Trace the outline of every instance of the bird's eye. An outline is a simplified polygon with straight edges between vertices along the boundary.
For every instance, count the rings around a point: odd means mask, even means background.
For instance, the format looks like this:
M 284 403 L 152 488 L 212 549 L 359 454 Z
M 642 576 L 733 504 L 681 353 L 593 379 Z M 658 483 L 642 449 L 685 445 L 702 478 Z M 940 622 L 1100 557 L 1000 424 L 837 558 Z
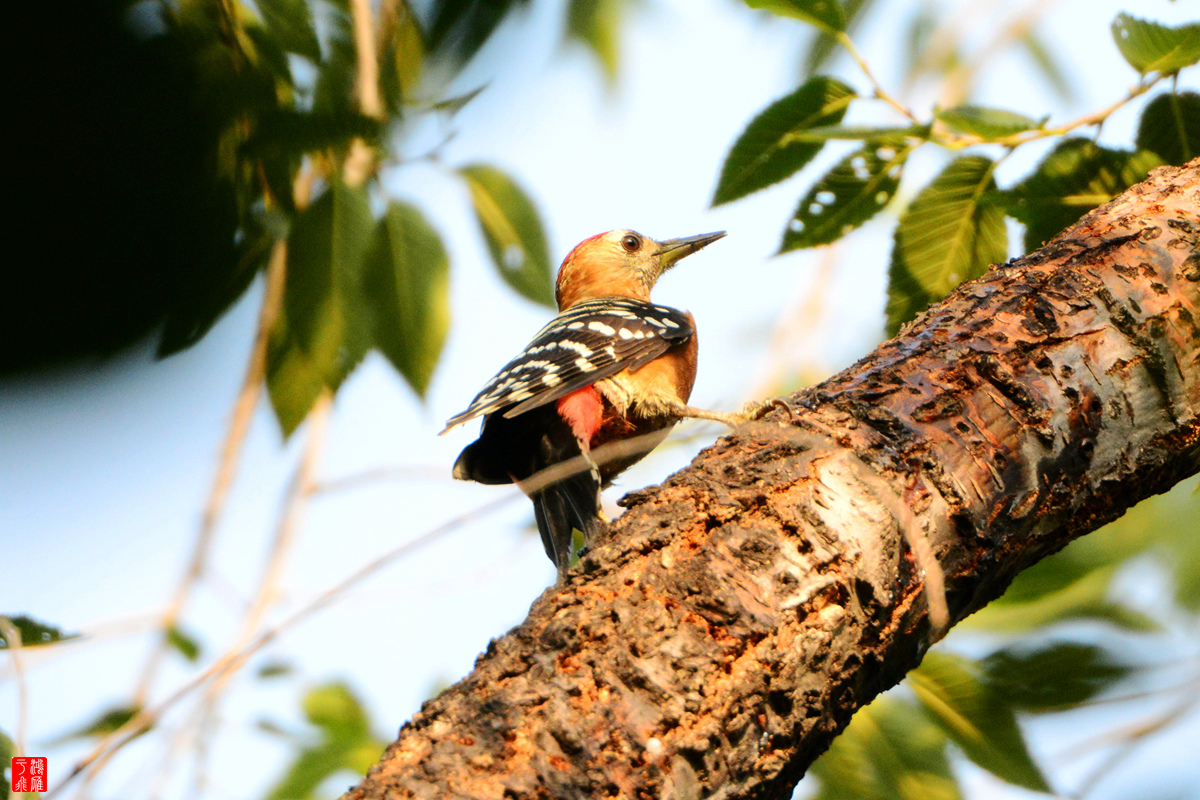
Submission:
M 631 234 L 625 236 L 621 241 L 622 246 L 629 252 L 632 253 L 636 252 L 640 247 L 642 243 L 640 237 Z

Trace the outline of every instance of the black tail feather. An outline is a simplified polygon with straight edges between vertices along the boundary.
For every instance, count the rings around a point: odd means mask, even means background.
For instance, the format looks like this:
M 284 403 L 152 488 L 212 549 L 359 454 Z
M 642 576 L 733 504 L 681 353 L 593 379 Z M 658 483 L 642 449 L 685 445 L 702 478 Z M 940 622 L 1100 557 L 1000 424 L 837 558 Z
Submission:
M 598 487 L 594 476 L 588 471 L 566 478 L 532 494 L 537 525 L 547 555 L 556 565 L 561 578 L 569 567 L 573 551 L 573 530 L 577 529 L 583 533 L 586 541 L 590 542 L 598 524 Z

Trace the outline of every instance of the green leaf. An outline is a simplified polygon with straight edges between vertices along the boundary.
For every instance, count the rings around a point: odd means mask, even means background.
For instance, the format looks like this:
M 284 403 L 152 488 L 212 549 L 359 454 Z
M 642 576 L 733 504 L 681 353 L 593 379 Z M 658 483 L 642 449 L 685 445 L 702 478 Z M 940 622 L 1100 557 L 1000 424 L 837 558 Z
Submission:
M 312 111 L 316 113 L 337 114 L 348 114 L 357 111 L 356 94 L 354 84 L 357 70 L 356 63 L 356 50 L 351 30 L 351 22 L 346 10 L 327 4 L 323 20 L 327 27 L 325 35 L 328 52 L 318 68 L 318 72 L 313 91 Z
M 928 141 L 931 130 L 930 124 L 903 126 L 858 126 L 824 125 L 792 132 L 788 137 L 791 142 L 823 143 L 832 140 L 861 140 L 868 144 L 902 146 L 911 143 L 910 140 Z
M 1125 678 L 1134 669 L 1129 665 L 1118 661 L 1107 651 L 1096 646 L 1067 642 L 1055 642 L 1036 649 L 1020 648 L 999 650 L 981 661 L 988 685 L 1016 709 L 1038 713 L 1057 711 L 1080 705 Z
M 354 138 L 361 138 L 373 144 L 381 140 L 385 127 L 383 122 L 353 110 L 307 113 L 281 109 L 261 116 L 254 134 L 244 146 L 244 151 L 251 156 L 273 155 L 279 153 L 296 156 L 329 148 L 346 148 Z
M 947 109 L 934 108 L 934 116 L 948 126 L 958 131 L 979 136 L 986 139 L 995 139 L 1026 131 L 1039 129 L 1043 127 L 1048 118 L 1044 117 L 1038 120 L 1007 110 L 970 105 L 962 105 Z
M 483 92 L 490 85 L 486 83 L 477 88 L 456 96 L 437 102 L 431 106 L 432 110 L 446 113 L 452 116 L 459 111 Z
M 306 0 L 257 0 L 256 4 L 266 26 L 274 35 L 279 44 L 284 50 L 298 54 L 318 63 L 321 58 L 320 46 L 314 26 L 311 10 Z
M 846 157 L 815 184 L 803 198 L 785 232 L 779 253 L 830 243 L 840 238 L 870 219 L 890 202 L 899 186 L 902 167 L 912 148 L 867 147 Z
M 269 680 L 290 675 L 294 669 L 292 665 L 288 662 L 276 659 L 265 661 L 256 672 L 256 677 L 263 680 Z
M 814 128 L 837 125 L 843 117 L 849 104 L 856 96 L 850 87 L 834 78 L 817 77 L 811 79 L 794 92 L 775 102 L 752 120 L 730 150 L 723 167 L 712 203 L 716 206 L 735 200 L 784 180 L 805 166 L 821 149 L 823 142 L 802 141 L 796 136 Z
M 1115 567 L 1111 566 L 1090 571 L 1061 588 L 1025 599 L 1009 599 L 1007 594 L 961 623 L 967 628 L 1006 632 L 1024 632 L 1061 622 L 1089 619 L 1108 622 L 1122 629 L 1138 632 L 1151 631 L 1158 627 L 1154 621 L 1144 615 L 1108 600 L 1108 590 Z M 1025 574 L 1038 568 L 1040 564 L 1018 577 L 1009 592 L 1020 589 Z
M 459 174 L 467 181 L 476 214 L 490 254 L 502 279 L 521 295 L 535 302 L 551 307 L 555 306 L 552 274 L 549 253 L 540 219 L 533 203 L 515 182 L 501 171 L 487 165 L 472 165 L 460 169 Z
M 610 85 L 615 83 L 618 73 L 620 29 L 622 17 L 629 0 L 569 0 L 567 11 L 566 36 L 581 43 L 593 53 L 599 62 Z
M 1136 18 L 1121 12 L 1115 19 L 1111 27 L 1113 37 L 1122 55 L 1133 68 L 1143 74 L 1156 71 L 1166 74 L 1174 73 L 1200 60 L 1200 23 L 1193 23 L 1174 28 L 1154 22 Z
M 836 33 L 846 30 L 847 18 L 840 0 L 745 0 L 748 6 L 755 9 L 766 10 L 778 15 L 798 19 L 813 25 L 823 30 Z
M 357 741 L 369 735 L 369 720 L 361 703 L 346 684 L 334 682 L 315 687 L 306 694 L 302 701 L 302 708 L 307 719 L 314 725 L 322 729 L 323 735 L 330 740 Z
M 323 364 L 308 356 L 292 335 L 285 308 L 280 313 L 271 331 L 268 349 L 267 372 L 267 384 L 269 397 L 284 438 L 288 438 L 303 421 L 326 386 L 326 377 L 332 368 L 336 352 Z
M 189 662 L 197 661 L 201 653 L 201 648 L 197 640 L 177 626 L 174 626 L 167 630 L 165 637 L 168 644 L 182 655 Z
M 394 114 L 400 110 L 406 98 L 413 94 L 423 69 L 426 49 L 425 39 L 418 20 L 407 0 L 388 0 L 380 5 L 380 86 L 387 108 Z
M 1159 156 L 1165 164 L 1180 166 L 1200 154 L 1200 94 L 1189 92 L 1175 93 L 1169 92 L 1158 95 L 1144 107 L 1139 123 L 1136 142 L 1139 149 L 1152 152 Z
M 81 637 L 79 633 L 65 633 L 59 627 L 40 622 L 26 615 L 4 616 L 0 614 L 0 618 L 5 619 L 15 628 L 20 635 L 22 648 L 35 647 L 73 639 Z M 8 649 L 9 643 L 5 637 L 2 629 L 0 629 L 0 649 Z
M 6 775 L 6 771 L 11 763 L 12 757 L 16 755 L 16 750 L 13 741 L 0 729 L 0 798 L 8 798 L 11 793 L 11 785 Z
M 875 700 L 855 714 L 847 728 L 833 742 L 828 751 L 813 764 L 810 772 L 819 779 L 820 788 L 813 800 L 958 800 L 961 796 L 946 754 L 946 736 L 915 704 L 885 695 Z
M 1017 723 L 1012 705 L 981 679 L 977 665 L 960 657 L 936 651 L 926 654 L 920 667 L 910 672 L 907 679 L 917 698 L 946 733 L 974 763 L 1009 783 L 1036 791 L 1051 792 L 1050 787 L 1031 757 Z
M 819 29 L 810 46 L 805 59 L 804 72 L 805 77 L 812 77 L 824 68 L 838 48 L 839 44 L 836 33 L 823 29 Z M 845 30 L 850 31 L 855 30 L 859 21 L 867 16 L 867 12 L 873 4 L 875 0 L 845 0 L 842 4 L 846 19 Z
M 890 333 L 896 332 L 914 310 L 944 297 L 957 285 L 983 274 L 990 264 L 1002 262 L 1007 258 L 1007 239 L 1003 211 L 995 205 L 994 163 L 985 156 L 972 155 L 956 158 L 920 193 L 900 216 L 895 233 L 889 284 L 888 324 Z
M 918 11 L 911 15 L 904 38 L 905 44 L 903 76 L 905 83 L 911 86 L 922 72 L 930 69 L 931 65 L 927 63 L 930 40 L 938 26 L 939 12 L 929 0 L 923 0 Z
M 1067 138 L 1060 142 L 1040 163 L 1033 174 L 1007 192 L 1008 213 L 1026 225 L 1024 245 L 1027 252 L 1036 249 L 1074 223 L 1088 211 L 1112 199 L 1134 184 L 1144 179 L 1150 169 L 1162 163 L 1154 153 L 1120 151 L 1102 147 L 1085 138 Z
M 529 0 L 435 0 L 426 18 L 431 20 L 429 27 L 430 50 L 450 57 L 460 65 L 474 56 L 514 7 L 528 5 Z
M 92 721 L 73 731 L 56 738 L 52 743 L 56 745 L 76 740 L 107 736 L 121 728 L 139 713 L 141 707 L 135 706 L 118 706 L 104 711 Z
M 392 202 L 377 227 L 368 263 L 370 295 L 375 309 L 375 341 L 377 346 L 420 396 L 424 396 L 446 338 L 450 322 L 448 256 L 437 232 L 417 209 L 407 204 Z

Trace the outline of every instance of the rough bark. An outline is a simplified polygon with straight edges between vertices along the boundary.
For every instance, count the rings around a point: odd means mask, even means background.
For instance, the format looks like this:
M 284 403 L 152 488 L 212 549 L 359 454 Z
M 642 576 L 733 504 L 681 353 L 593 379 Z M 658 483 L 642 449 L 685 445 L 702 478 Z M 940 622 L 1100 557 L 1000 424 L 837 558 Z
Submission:
M 925 578 L 929 551 L 940 565 L 951 624 L 1000 595 L 1018 572 L 1200 468 L 1200 159 L 1183 168 L 1164 168 L 1035 252 L 962 286 L 849 370 L 787 399 L 789 406 L 718 441 L 664 484 L 625 497 L 627 509 L 565 583 L 550 588 L 535 602 L 525 623 L 490 644 L 468 677 L 423 707 L 349 798 L 700 798 L 784 797 L 860 706 L 902 679 L 939 635 L 930 621 L 930 601 L 943 597 Z

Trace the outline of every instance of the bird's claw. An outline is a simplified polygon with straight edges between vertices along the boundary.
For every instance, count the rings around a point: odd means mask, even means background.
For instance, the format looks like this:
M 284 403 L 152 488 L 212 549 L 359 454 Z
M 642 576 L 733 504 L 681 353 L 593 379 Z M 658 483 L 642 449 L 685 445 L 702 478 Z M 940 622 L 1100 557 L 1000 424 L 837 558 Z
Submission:
M 740 415 L 747 421 L 755 421 L 759 420 L 775 408 L 779 408 L 785 411 L 789 421 L 794 417 L 791 407 L 784 398 L 777 397 L 759 401 L 750 401 L 745 404 Z

